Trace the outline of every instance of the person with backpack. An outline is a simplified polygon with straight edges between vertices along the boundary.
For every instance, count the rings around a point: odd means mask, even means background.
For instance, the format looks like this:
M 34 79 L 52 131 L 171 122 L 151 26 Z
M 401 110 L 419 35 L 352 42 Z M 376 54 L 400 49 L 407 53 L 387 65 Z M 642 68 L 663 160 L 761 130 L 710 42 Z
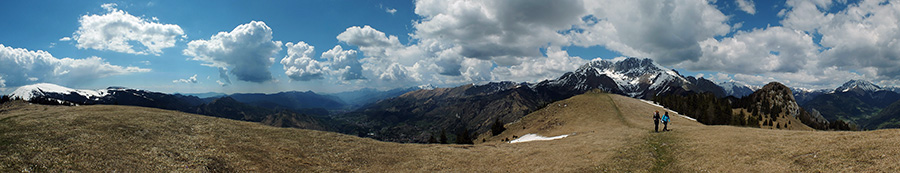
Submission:
M 658 127 L 660 120 L 660 116 L 658 110 L 657 110 L 653 116 L 654 122 L 654 126 L 655 124 L 654 130 L 655 132 L 659 132 Z
M 668 112 L 664 112 L 666 113 L 662 116 L 662 121 L 664 125 L 663 131 L 668 131 L 667 127 L 668 121 L 669 123 L 670 118 L 668 114 Z

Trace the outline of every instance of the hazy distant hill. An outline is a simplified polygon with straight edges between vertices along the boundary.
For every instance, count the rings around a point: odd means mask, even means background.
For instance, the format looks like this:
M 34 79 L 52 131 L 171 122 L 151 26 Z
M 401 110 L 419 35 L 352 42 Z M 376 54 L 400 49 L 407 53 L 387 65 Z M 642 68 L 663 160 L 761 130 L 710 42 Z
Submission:
M 871 129 L 895 128 L 900 128 L 900 101 L 896 101 L 883 109 L 877 114 L 867 121 L 864 128 Z
M 423 87 L 411 87 L 407 88 L 398 88 L 390 90 L 382 91 L 371 88 L 365 88 L 353 91 L 342 92 L 338 93 L 326 94 L 332 96 L 339 98 L 344 104 L 348 106 L 352 109 L 358 108 L 368 104 L 374 103 L 380 100 L 396 97 L 406 93 L 412 91 L 423 89 Z
M 253 106 L 238 102 L 230 97 L 221 97 L 223 98 L 216 99 L 209 103 L 201 105 L 190 112 L 194 113 L 237 120 L 256 122 L 277 127 L 288 127 L 308 129 L 319 130 L 330 130 L 324 123 L 317 119 L 308 115 L 295 113 L 295 112 L 287 110 L 276 110 Z
M 400 88 L 382 91 L 370 88 L 366 88 L 358 90 L 329 94 L 322 94 L 311 91 L 299 92 L 301 91 L 290 91 L 271 94 L 251 93 L 237 93 L 229 95 L 221 95 L 231 97 L 237 101 L 267 108 L 281 108 L 294 110 L 300 112 L 309 112 L 316 109 L 333 110 L 344 111 L 356 109 L 367 104 L 371 104 L 377 101 L 398 96 L 411 91 L 420 89 L 423 87 L 411 87 L 409 88 Z M 205 99 L 209 101 L 216 98 Z
M 321 95 L 311 91 L 302 92 L 296 91 L 290 91 L 286 92 L 282 92 L 271 94 L 249 93 L 239 93 L 228 95 L 237 101 L 262 107 L 271 108 L 281 108 L 295 110 L 310 108 L 339 109 L 345 106 L 337 97 Z
M 176 94 L 180 94 L 190 96 L 195 96 L 201 98 L 201 99 L 215 97 L 221 97 L 226 96 L 228 95 L 224 93 L 212 92 L 208 92 L 204 93 L 174 93 Z

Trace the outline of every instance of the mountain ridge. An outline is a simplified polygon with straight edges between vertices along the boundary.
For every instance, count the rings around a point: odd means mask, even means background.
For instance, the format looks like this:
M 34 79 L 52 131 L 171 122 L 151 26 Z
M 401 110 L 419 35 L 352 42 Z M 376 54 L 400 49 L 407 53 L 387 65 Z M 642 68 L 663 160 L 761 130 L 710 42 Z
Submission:
M 684 77 L 674 70 L 665 69 L 649 59 L 628 58 L 620 61 L 598 60 L 589 62 L 573 72 L 568 72 L 556 79 L 545 80 L 538 83 L 492 82 L 482 85 L 469 84 L 451 88 L 438 88 L 431 90 L 420 90 L 409 92 L 400 96 L 380 101 L 356 111 L 344 115 L 343 121 L 349 127 L 342 132 L 349 134 L 359 134 L 381 140 L 400 142 L 425 142 L 430 137 L 435 137 L 442 131 L 453 133 L 468 132 L 478 134 L 486 133 L 495 122 L 507 123 L 516 121 L 528 113 L 544 107 L 548 104 L 593 90 L 600 90 L 611 93 L 646 99 L 661 95 L 709 92 L 724 96 L 724 91 L 712 82 L 703 78 Z M 706 83 L 702 86 L 696 85 L 690 81 Z
M 871 128 L 876 127 L 885 122 L 881 122 L 883 115 L 878 115 L 881 111 L 900 99 L 900 94 L 892 91 L 883 89 L 879 86 L 864 80 L 851 80 L 830 92 L 819 95 L 804 104 L 803 107 L 821 112 L 822 116 L 831 121 L 841 120 L 851 122 L 865 128 Z

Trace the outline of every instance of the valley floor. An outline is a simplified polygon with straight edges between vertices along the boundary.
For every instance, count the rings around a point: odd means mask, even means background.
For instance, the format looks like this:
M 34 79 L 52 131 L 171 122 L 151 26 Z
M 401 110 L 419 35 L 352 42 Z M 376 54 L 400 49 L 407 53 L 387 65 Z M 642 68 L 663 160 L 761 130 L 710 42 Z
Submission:
M 0 106 L 0 172 L 120 171 L 131 172 L 189 171 L 230 172 L 384 172 L 400 170 L 414 172 L 448 171 L 453 172 L 726 172 L 888 172 L 900 169 L 900 129 L 857 132 L 797 131 L 721 126 L 708 126 L 673 115 L 670 132 L 654 133 L 651 112 L 662 109 L 635 99 L 611 94 L 589 93 L 554 103 L 506 126 L 508 130 L 497 136 L 487 138 L 486 142 L 474 145 L 405 144 L 383 142 L 330 132 L 272 127 L 258 124 L 150 108 L 102 105 L 73 107 L 33 105 L 22 102 L 8 103 Z M 510 144 L 501 141 L 531 133 L 547 136 L 570 135 L 561 139 Z

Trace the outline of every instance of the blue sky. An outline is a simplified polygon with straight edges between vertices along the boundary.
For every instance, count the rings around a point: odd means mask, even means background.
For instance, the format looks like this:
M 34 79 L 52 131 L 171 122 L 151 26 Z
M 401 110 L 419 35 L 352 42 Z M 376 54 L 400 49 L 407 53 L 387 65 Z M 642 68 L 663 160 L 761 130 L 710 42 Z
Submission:
M 348 1 L 177 1 L 153 0 L 149 1 L 6 1 L 0 2 L 0 63 L 0 92 L 9 93 L 17 86 L 44 82 L 55 83 L 74 88 L 93 89 L 120 86 L 166 92 L 194 93 L 201 92 L 274 92 L 291 90 L 333 92 L 370 88 L 387 89 L 430 84 L 441 87 L 506 80 L 534 82 L 557 77 L 593 59 L 610 59 L 622 56 L 651 58 L 662 65 L 692 76 L 701 76 L 720 82 L 733 80 L 755 85 L 778 81 L 792 86 L 810 88 L 833 88 L 850 79 L 866 79 L 885 86 L 900 85 L 900 52 L 897 1 L 754 1 L 750 0 L 732 1 L 673 0 L 659 1 L 519 1 L 497 0 L 471 1 Z

